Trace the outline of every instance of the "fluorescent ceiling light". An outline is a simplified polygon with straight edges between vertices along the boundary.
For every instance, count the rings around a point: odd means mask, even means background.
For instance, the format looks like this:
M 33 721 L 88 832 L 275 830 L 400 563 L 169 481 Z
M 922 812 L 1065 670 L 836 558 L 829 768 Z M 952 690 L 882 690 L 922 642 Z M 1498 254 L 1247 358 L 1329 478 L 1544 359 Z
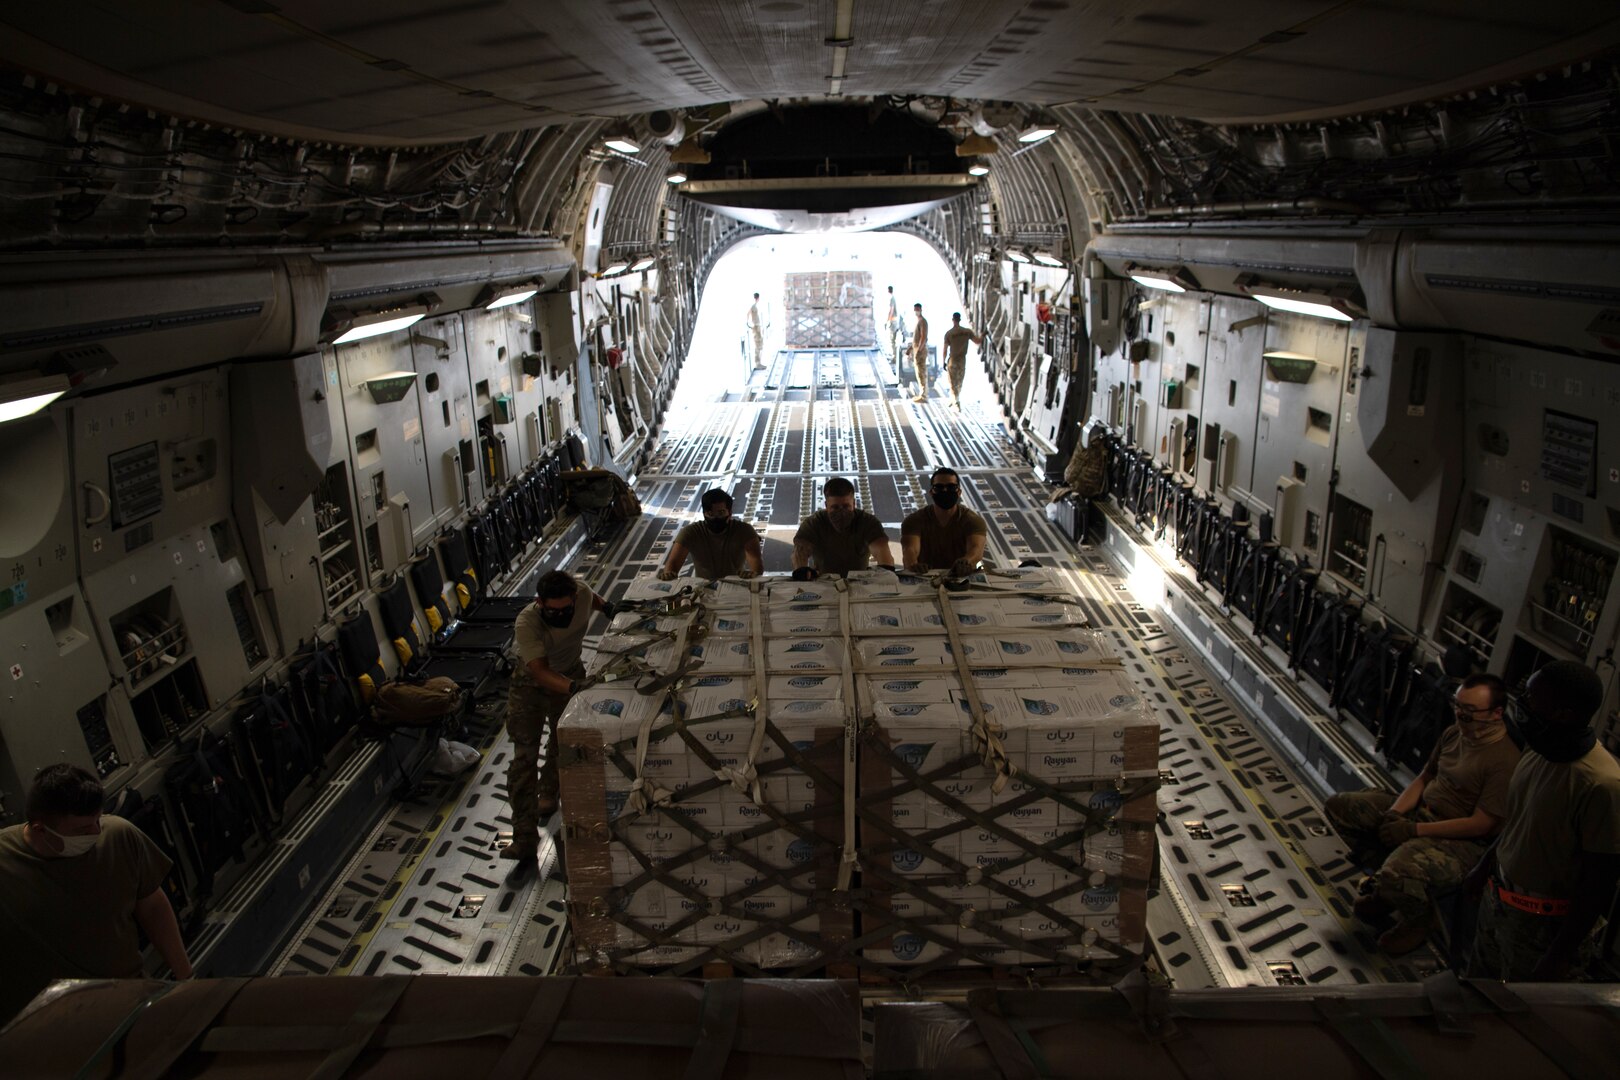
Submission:
M 1142 272 L 1134 272 L 1130 275 L 1132 280 L 1141 285 L 1150 288 L 1163 290 L 1175 293 L 1183 293 L 1187 290 L 1168 277 L 1156 276 Z
M 1352 321 L 1352 316 L 1332 304 L 1327 298 L 1315 299 L 1305 299 L 1299 294 L 1263 292 L 1250 289 L 1250 295 L 1265 305 L 1274 309 L 1346 322 Z
M 629 263 L 622 261 L 618 261 L 611 264 L 601 272 L 601 276 L 605 277 L 617 275 L 628 269 Z
M 1041 265 L 1060 268 L 1066 265 L 1063 261 L 1047 251 L 1036 251 L 1032 253 L 1035 261 Z
M 492 310 L 524 302 L 537 294 L 538 288 L 531 286 L 523 286 L 504 290 L 499 290 L 484 304 L 485 310 Z
M 686 174 L 679 170 L 670 173 L 666 178 L 667 182 L 673 185 L 678 185 L 684 183 L 688 178 Z
M 0 424 L 29 416 L 43 409 L 69 390 L 71 385 L 65 374 L 45 377 L 36 377 L 0 384 Z
M 1020 263 L 1027 263 L 1032 262 L 1028 255 L 1017 249 L 1009 249 L 1006 252 L 1006 257 L 1012 261 Z
M 970 175 L 982 177 L 986 175 L 991 171 L 988 167 L 982 164 L 975 164 L 967 170 Z
M 615 135 L 605 139 L 604 143 L 608 148 L 624 154 L 631 155 L 639 153 L 641 147 L 627 136 Z
M 633 272 L 640 272 L 651 268 L 657 263 L 657 257 L 652 255 L 641 257 L 628 268 Z
M 359 322 L 334 340 L 332 344 L 344 344 L 390 333 L 413 325 L 425 317 L 426 311 L 422 310 L 402 315 L 397 311 L 381 313 L 377 321 Z
M 1018 137 L 1019 142 L 1027 144 L 1038 143 L 1056 134 L 1058 129 L 1054 126 L 1047 124 L 1035 124 L 1024 130 Z

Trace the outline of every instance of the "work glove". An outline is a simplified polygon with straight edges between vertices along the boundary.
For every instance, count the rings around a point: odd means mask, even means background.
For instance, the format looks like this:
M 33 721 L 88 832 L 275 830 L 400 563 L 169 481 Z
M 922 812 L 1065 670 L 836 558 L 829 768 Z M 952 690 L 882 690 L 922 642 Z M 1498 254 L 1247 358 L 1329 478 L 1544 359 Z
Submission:
M 656 576 L 659 581 L 671 581 L 677 576 L 675 572 L 665 567 L 660 567 L 657 572 Z
M 1399 818 L 1391 820 L 1386 820 L 1379 826 L 1378 835 L 1380 842 L 1387 847 L 1393 848 L 1417 837 L 1417 823 L 1404 818 Z
M 794 569 L 792 573 L 792 579 L 796 581 L 813 581 L 817 579 L 818 573 L 815 568 L 808 566 L 802 566 Z
M 752 568 L 745 564 L 739 571 L 737 576 L 744 579 L 748 579 L 754 577 L 754 572 Z
M 907 572 L 914 575 L 925 575 L 928 571 L 928 567 L 926 563 L 919 561 L 906 567 Z
M 976 563 L 964 557 L 956 560 L 952 566 L 950 576 L 957 578 L 967 577 L 973 573 L 978 568 Z
M 604 616 L 610 620 L 616 616 L 620 609 L 619 605 L 615 602 L 611 600 L 604 600 L 601 609 Z

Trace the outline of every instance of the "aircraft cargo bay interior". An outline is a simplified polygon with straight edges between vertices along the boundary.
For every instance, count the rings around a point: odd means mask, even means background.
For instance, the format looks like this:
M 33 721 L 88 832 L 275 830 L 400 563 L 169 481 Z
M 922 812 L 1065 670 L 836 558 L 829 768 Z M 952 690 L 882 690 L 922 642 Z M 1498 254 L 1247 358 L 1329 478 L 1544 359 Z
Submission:
M 553 4 L 90 4 L 0 14 L 0 955 L 0 1055 L 22 1076 L 577 1074 L 632 1065 L 652 1076 L 1224 1076 L 1252 1070 L 1257 1047 L 1336 1075 L 1607 1075 L 1620 1050 L 1620 667 L 1620 426 L 1619 17 L 1599 3 L 1528 13 L 1504 4 L 1089 5 L 570 1 Z

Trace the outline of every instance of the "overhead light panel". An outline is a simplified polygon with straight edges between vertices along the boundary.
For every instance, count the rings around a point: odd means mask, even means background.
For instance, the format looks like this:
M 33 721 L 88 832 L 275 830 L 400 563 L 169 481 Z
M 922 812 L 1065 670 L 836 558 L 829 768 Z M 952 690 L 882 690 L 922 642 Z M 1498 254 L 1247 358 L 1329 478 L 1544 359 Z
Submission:
M 1053 136 L 1058 130 L 1056 126 L 1044 123 L 1037 123 L 1028 127 L 1018 135 L 1018 141 L 1025 144 L 1033 144 L 1041 142 Z
M 1144 287 L 1172 293 L 1181 293 L 1202 288 L 1199 283 L 1184 267 L 1161 268 L 1147 267 L 1128 264 L 1125 269 L 1133 281 Z
M 490 285 L 480 295 L 476 303 L 488 310 L 494 310 L 527 301 L 537 294 L 539 288 L 530 282 L 511 285 L 502 286 Z
M 612 263 L 600 272 L 600 277 L 611 277 L 623 273 L 628 269 L 630 264 L 625 261 L 617 261 Z
M 688 178 L 686 174 L 682 171 L 677 169 L 668 174 L 666 178 L 667 182 L 673 185 L 678 185 L 686 182 Z
M 43 409 L 67 392 L 72 386 L 65 374 L 39 377 L 32 377 L 6 383 L 0 383 L 0 424 L 32 415 Z
M 1026 264 L 1031 262 L 1030 257 L 1022 251 L 1018 249 L 1009 248 L 1006 252 L 1006 257 L 1012 261 Z
M 1035 261 L 1044 266 L 1061 268 L 1067 264 L 1064 261 L 1051 253 L 1046 251 L 1037 250 L 1032 253 Z
M 1290 288 L 1281 288 L 1276 285 L 1245 285 L 1244 290 L 1267 307 L 1304 316 L 1314 316 L 1318 319 L 1332 319 L 1336 322 L 1351 322 L 1356 315 L 1348 302 L 1335 296 Z
M 641 272 L 652 268 L 657 262 L 657 255 L 649 255 L 641 258 L 632 263 L 628 269 L 632 272 Z
M 975 164 L 968 169 L 968 173 L 973 176 L 980 177 L 987 175 L 990 171 L 988 167 L 982 164 Z
M 417 304 L 365 314 L 342 314 L 333 319 L 334 323 L 347 328 L 340 335 L 333 339 L 332 344 L 343 344 L 383 335 L 412 326 L 428 314 L 431 307 L 426 304 Z
M 633 155 L 640 152 L 641 146 L 626 133 L 622 132 L 616 132 L 605 138 L 604 143 L 608 148 L 620 153 L 628 155 Z

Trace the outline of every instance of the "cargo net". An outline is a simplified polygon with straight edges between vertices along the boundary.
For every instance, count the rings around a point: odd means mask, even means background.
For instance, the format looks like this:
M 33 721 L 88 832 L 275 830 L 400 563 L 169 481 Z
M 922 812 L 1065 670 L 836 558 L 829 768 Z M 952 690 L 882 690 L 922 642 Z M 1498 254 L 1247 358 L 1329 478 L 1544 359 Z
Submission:
M 1080 609 L 1058 574 L 1044 569 L 981 576 L 966 591 L 950 592 L 931 579 L 872 570 L 841 581 L 725 580 L 696 588 L 638 578 L 627 596 L 652 609 L 618 616 L 598 652 L 594 684 L 577 694 L 560 721 L 562 804 L 577 969 L 689 973 L 721 961 L 742 975 L 868 975 L 906 984 L 991 968 L 1044 976 L 1114 978 L 1141 960 L 1147 891 L 1155 857 L 1158 724 L 1103 641 L 1080 625 Z
M 787 321 L 785 344 L 790 348 L 865 348 L 874 346 L 877 342 L 871 275 L 864 271 L 822 271 L 785 274 L 784 289 Z

